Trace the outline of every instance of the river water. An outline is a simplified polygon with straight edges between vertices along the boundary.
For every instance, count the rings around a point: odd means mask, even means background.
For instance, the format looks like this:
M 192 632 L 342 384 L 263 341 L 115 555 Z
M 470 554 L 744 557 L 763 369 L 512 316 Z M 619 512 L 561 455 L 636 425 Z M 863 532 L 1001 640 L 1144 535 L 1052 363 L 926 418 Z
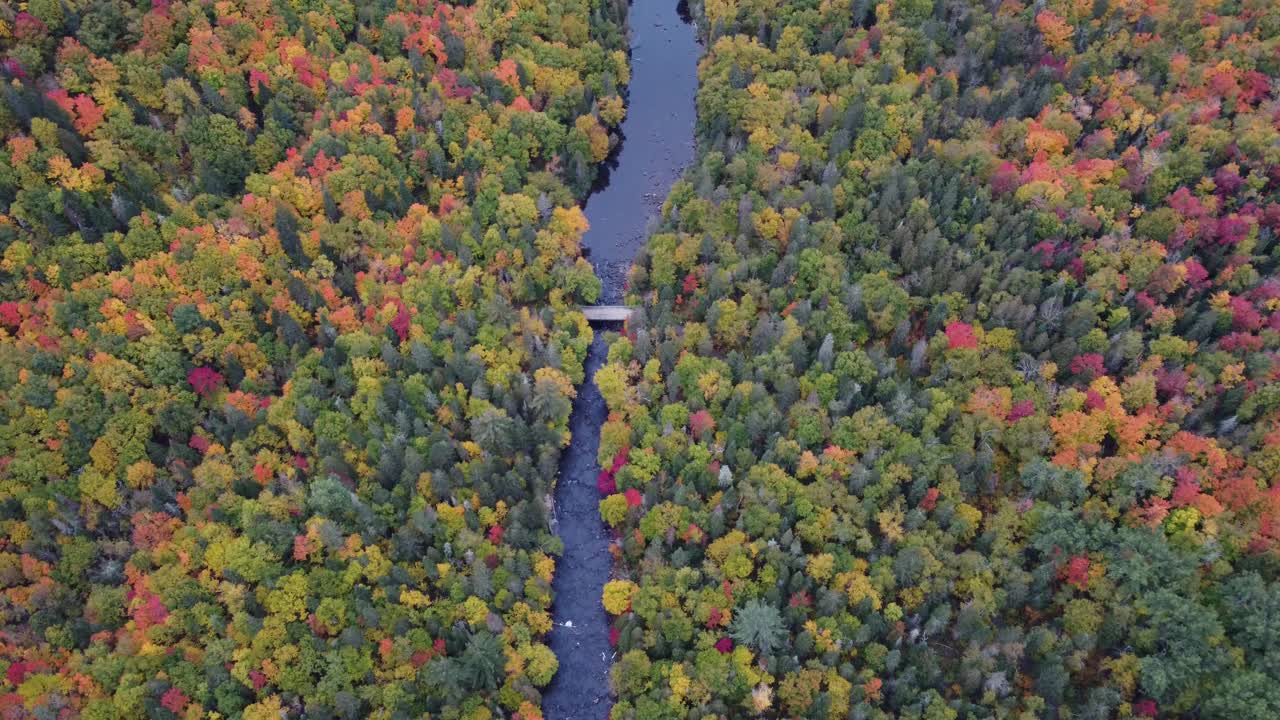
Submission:
M 618 151 L 605 163 L 596 189 L 584 204 L 590 227 L 581 241 L 604 284 L 601 305 L 620 302 L 627 269 L 646 239 L 649 222 L 660 215 L 662 204 L 672 184 L 677 180 L 694 156 L 695 97 L 697 86 L 697 63 L 703 51 L 683 4 L 671 0 L 633 0 L 628 16 L 631 33 L 631 82 L 628 89 L 628 113 L 622 125 L 623 140 Z
M 623 141 L 584 208 L 591 226 L 582 241 L 603 284 L 601 303 L 617 303 L 623 295 L 626 270 L 644 242 L 651 219 L 657 217 L 669 189 L 693 157 L 697 63 L 702 51 L 684 8 L 673 0 L 632 0 L 628 20 L 631 36 L 631 81 L 628 91 L 628 113 L 622 127 Z M 599 433 L 608 411 L 592 379 L 608 355 L 599 325 L 586 360 L 586 381 L 578 389 L 570 420 L 571 443 L 562 456 L 555 494 L 557 529 L 565 547 L 554 576 L 554 625 L 548 642 L 559 661 L 559 670 L 543 697 L 543 713 L 546 720 L 605 720 L 612 704 L 608 678 L 614 652 L 609 642 L 609 619 L 601 604 L 602 589 L 613 568 L 609 548 L 613 538 L 599 517 L 597 488 Z

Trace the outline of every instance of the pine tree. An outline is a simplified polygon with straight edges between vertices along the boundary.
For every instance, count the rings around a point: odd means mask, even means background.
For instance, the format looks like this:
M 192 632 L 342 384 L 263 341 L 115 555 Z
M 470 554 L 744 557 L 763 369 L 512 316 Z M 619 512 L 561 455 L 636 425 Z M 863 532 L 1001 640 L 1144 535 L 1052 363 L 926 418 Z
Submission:
M 780 646 L 787 636 L 782 617 L 777 609 L 757 599 L 749 602 L 734 613 L 734 618 L 730 628 L 731 637 L 738 643 L 754 648 L 762 655 L 767 656 Z

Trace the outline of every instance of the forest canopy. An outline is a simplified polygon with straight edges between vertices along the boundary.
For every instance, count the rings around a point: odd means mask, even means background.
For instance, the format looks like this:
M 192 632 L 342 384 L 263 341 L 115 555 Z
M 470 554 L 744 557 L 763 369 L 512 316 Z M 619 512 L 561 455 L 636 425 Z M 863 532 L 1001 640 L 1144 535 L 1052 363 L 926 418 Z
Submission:
M 535 718 L 558 661 L 545 645 L 558 540 L 550 532 L 547 503 L 591 331 L 576 306 L 594 300 L 600 286 L 577 246 L 585 221 L 579 207 L 615 138 L 628 71 L 622 1 L 354 2 L 36 0 L 0 6 L 0 566 L 0 717 Z
M 772 718 L 886 720 L 1280 718 L 1280 7 L 1270 0 L 694 0 L 689 7 L 702 37 L 696 159 L 662 204 L 660 220 L 628 275 L 627 302 L 637 307 L 593 379 L 610 410 L 600 434 L 600 510 L 616 564 L 599 600 L 611 623 L 613 720 Z M 602 294 L 579 240 L 588 223 L 579 207 L 621 135 L 630 69 L 624 0 L 25 0 L 0 10 L 0 718 L 406 718 L 542 720 L 542 695 L 562 661 L 547 646 L 560 541 L 551 528 L 551 494 L 593 331 L 577 308 Z
M 630 302 L 641 306 L 596 377 L 612 413 L 601 435 L 600 464 L 612 470 L 601 516 L 617 530 L 618 575 L 639 588 L 613 623 L 615 720 L 679 717 L 878 718 L 1258 718 L 1280 716 L 1280 584 L 1280 433 L 1280 245 L 1280 6 L 1262 0 L 1190 2 L 924 0 L 791 2 L 705 0 L 694 7 L 709 49 L 700 66 L 698 158 L 663 206 L 663 220 L 630 274 Z

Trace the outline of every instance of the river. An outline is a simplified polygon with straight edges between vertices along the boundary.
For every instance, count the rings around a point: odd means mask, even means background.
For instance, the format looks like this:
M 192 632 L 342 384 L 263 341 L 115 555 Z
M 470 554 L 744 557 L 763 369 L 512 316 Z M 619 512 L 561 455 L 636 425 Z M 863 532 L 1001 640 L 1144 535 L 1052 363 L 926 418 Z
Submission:
M 623 142 L 608 161 L 597 188 L 584 205 L 590 226 L 582 242 L 603 284 L 601 303 L 617 303 L 623 295 L 626 271 L 645 240 L 651 219 L 657 217 L 668 191 L 693 157 L 697 66 L 702 50 L 684 7 L 671 0 L 633 0 L 628 15 L 631 44 L 631 81 L 628 88 L 628 114 L 622 125 Z M 607 350 L 599 325 L 586 359 L 586 381 L 578 389 L 570 420 L 572 442 L 562 456 L 555 494 L 556 518 L 564 549 L 554 576 L 554 624 L 548 643 L 560 662 L 558 672 L 543 696 L 543 712 L 546 720 L 605 720 L 612 704 L 608 677 L 614 654 L 608 639 L 610 621 L 601 604 L 602 589 L 613 568 L 609 548 L 613 538 L 599 517 L 597 488 L 599 433 L 608 411 L 593 382 L 594 373 L 606 360 Z
M 603 166 L 597 186 L 584 205 L 590 227 L 581 242 L 603 283 L 601 305 L 621 301 L 627 269 L 645 241 L 650 220 L 658 217 L 669 190 L 695 155 L 694 133 L 696 118 L 697 63 L 703 52 L 683 2 L 678 5 L 670 0 L 634 0 L 627 15 L 631 34 L 631 82 L 628 89 L 628 113 L 622 125 L 622 144 Z

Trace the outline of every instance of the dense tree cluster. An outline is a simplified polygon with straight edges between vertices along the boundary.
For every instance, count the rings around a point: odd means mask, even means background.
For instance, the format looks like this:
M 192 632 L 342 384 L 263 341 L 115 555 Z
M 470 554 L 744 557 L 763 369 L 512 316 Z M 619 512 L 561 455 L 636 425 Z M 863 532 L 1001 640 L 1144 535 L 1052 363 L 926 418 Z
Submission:
M 969 0 L 705 0 L 694 9 L 708 35 L 699 96 L 699 158 L 664 204 L 663 222 L 631 273 L 631 299 L 644 310 L 614 342 L 596 381 L 611 410 L 601 437 L 601 516 L 617 530 L 618 580 L 606 589 L 605 606 L 614 616 L 616 720 L 671 718 L 1259 718 L 1280 716 L 1280 276 L 1280 7 L 1270 0 L 973 2 Z
M 628 73 L 621 0 L 316 1 L 34 0 L 0 6 L 0 620 L 0 717 L 334 717 L 540 718 L 540 693 L 558 666 L 546 645 L 557 540 L 550 534 L 547 503 L 591 331 L 575 307 L 596 297 L 600 285 L 577 247 L 585 222 L 577 205 L 616 138 Z

